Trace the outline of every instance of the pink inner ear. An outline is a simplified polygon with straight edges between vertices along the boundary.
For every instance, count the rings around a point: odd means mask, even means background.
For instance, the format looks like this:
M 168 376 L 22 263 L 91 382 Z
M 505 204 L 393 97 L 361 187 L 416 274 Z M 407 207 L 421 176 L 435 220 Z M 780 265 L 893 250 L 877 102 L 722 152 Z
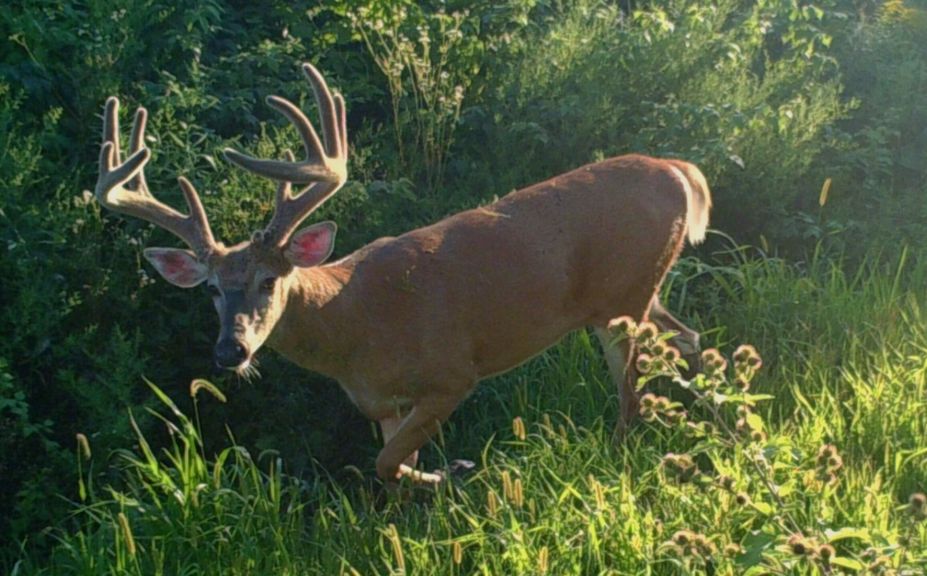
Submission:
M 331 248 L 331 230 L 326 227 L 324 228 L 306 230 L 299 233 L 291 239 L 288 249 L 289 255 L 294 263 L 301 266 L 313 266 L 319 264 L 330 254 Z
M 159 272 L 170 282 L 182 286 L 191 286 L 197 284 L 202 280 L 203 268 L 192 256 L 182 251 L 167 250 L 163 251 L 153 251 L 148 252 L 148 256 L 156 266 Z

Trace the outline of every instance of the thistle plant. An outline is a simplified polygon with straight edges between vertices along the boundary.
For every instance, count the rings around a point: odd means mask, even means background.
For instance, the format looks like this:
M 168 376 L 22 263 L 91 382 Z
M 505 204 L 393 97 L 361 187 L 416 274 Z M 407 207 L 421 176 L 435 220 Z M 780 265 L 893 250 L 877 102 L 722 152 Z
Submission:
M 925 567 L 915 550 L 923 549 L 923 524 L 927 517 L 927 496 L 916 492 L 898 512 L 905 515 L 902 533 L 876 532 L 864 527 L 834 525 L 834 513 L 828 502 L 839 501 L 839 488 L 844 479 L 844 460 L 836 444 L 823 443 L 816 452 L 801 452 L 786 435 L 773 435 L 760 409 L 761 403 L 773 400 L 773 395 L 752 392 L 763 363 L 761 356 L 751 344 L 738 346 L 729 359 L 713 347 L 700 353 L 701 372 L 688 380 L 681 375 L 690 368 L 672 343 L 675 333 L 660 333 L 654 324 L 623 317 L 612 322 L 609 328 L 617 340 L 629 339 L 636 356 L 635 367 L 639 375 L 636 386 L 639 391 L 648 386 L 659 388 L 667 379 L 693 399 L 684 402 L 650 391 L 640 397 L 640 416 L 645 422 L 679 432 L 688 438 L 689 451 L 667 453 L 662 457 L 658 470 L 666 487 L 707 492 L 752 530 L 743 541 L 730 541 L 732 534 L 703 534 L 686 526 L 675 531 L 659 549 L 668 561 L 680 565 L 688 573 L 697 573 L 730 562 L 751 574 L 781 574 L 806 571 L 817 574 L 839 574 L 847 570 L 881 574 L 916 574 Z

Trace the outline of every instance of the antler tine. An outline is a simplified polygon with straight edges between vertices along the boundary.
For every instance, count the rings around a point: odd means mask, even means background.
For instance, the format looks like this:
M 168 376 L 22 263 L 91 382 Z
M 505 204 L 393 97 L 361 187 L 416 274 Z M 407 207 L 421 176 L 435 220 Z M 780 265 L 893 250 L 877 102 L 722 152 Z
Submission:
M 320 113 L 323 133 L 328 154 L 336 157 L 341 155 L 341 132 L 336 111 L 336 104 L 324 78 L 316 68 L 311 63 L 303 63 L 302 70 L 311 84 Z
M 338 189 L 327 183 L 314 183 L 308 186 L 294 196 L 290 182 L 279 182 L 275 196 L 275 210 L 270 222 L 264 230 L 264 237 L 266 242 L 271 242 L 281 247 L 303 220 Z M 285 158 L 290 162 L 294 162 L 295 158 L 291 150 L 285 150 Z
M 340 186 L 347 178 L 346 162 L 347 158 L 346 137 L 343 98 L 340 106 L 320 74 L 311 64 L 304 64 L 302 68 L 312 87 L 320 113 L 323 139 L 320 140 L 313 126 L 299 108 L 286 99 L 276 96 L 268 96 L 267 101 L 270 106 L 286 117 L 299 131 L 307 156 L 306 161 L 294 162 L 260 159 L 249 156 L 230 148 L 223 150 L 227 159 L 245 169 L 273 180 L 305 184 L 316 182 L 326 182 Z
M 143 219 L 167 230 L 177 236 L 190 246 L 199 257 L 203 257 L 215 247 L 215 242 L 202 204 L 194 187 L 183 176 L 178 179 L 190 211 L 190 215 L 185 215 L 152 197 L 142 172 L 151 155 L 150 150 L 144 146 L 144 132 L 148 113 L 142 107 L 136 112 L 130 142 L 130 157 L 124 162 L 120 161 L 118 110 L 119 100 L 111 96 L 107 101 L 104 114 L 103 139 L 99 163 L 99 175 L 95 190 L 95 195 L 100 204 L 110 210 Z
M 298 130 L 307 154 L 306 161 L 297 162 L 291 152 L 287 151 L 285 160 L 280 161 L 255 158 L 228 148 L 223 151 L 227 159 L 245 169 L 260 175 L 283 183 L 278 187 L 276 208 L 270 224 L 265 230 L 265 237 L 282 245 L 302 220 L 343 185 L 347 178 L 347 158 L 348 146 L 344 98 L 339 94 L 332 94 L 321 74 L 310 63 L 302 64 L 302 71 L 311 84 L 320 113 L 322 132 L 322 141 L 303 112 L 288 100 L 274 95 L 266 98 L 269 105 L 288 119 Z M 303 191 L 295 196 L 291 195 L 289 183 L 310 184 Z

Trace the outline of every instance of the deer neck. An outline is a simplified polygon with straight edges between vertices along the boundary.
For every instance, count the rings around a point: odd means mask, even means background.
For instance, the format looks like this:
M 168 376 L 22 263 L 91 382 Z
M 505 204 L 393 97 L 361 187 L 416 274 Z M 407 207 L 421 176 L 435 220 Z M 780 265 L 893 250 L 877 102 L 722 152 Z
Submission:
M 294 270 L 289 281 L 288 294 L 285 309 L 268 340 L 268 345 L 296 364 L 339 380 L 348 370 L 350 360 L 349 356 L 355 345 L 353 332 L 350 328 L 355 325 L 351 317 L 354 312 L 345 294 L 345 289 L 351 278 L 352 269 L 339 263 L 326 266 Z

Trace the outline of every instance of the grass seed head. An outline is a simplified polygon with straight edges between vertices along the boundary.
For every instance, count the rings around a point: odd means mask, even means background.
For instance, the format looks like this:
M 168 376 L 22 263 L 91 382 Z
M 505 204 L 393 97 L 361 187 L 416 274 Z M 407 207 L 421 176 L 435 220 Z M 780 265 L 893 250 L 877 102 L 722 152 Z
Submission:
M 128 553 L 133 558 L 136 554 L 136 546 L 132 530 L 127 517 L 123 512 L 119 512 L 117 516 L 118 522 L 120 526 Z
M 515 437 L 519 440 L 524 441 L 526 438 L 526 428 L 523 420 L 520 416 L 516 416 L 513 420 L 512 424 L 513 428 L 513 433 Z
M 518 508 L 522 508 L 524 504 L 524 495 L 523 484 L 521 478 L 515 478 L 513 485 L 513 496 L 512 501 L 514 505 Z
M 92 454 L 88 439 L 83 433 L 77 433 L 76 438 L 80 455 L 86 460 L 91 460 Z
M 540 549 L 538 556 L 538 572 L 543 575 L 547 573 L 549 568 L 549 550 L 547 546 L 545 546 Z
M 487 510 L 491 518 L 495 518 L 497 514 L 499 505 L 498 499 L 494 491 L 489 490 L 487 494 Z
M 503 493 L 506 500 L 511 501 L 513 498 L 513 485 L 510 472 L 507 470 L 503 470 L 501 475 L 503 483 Z

